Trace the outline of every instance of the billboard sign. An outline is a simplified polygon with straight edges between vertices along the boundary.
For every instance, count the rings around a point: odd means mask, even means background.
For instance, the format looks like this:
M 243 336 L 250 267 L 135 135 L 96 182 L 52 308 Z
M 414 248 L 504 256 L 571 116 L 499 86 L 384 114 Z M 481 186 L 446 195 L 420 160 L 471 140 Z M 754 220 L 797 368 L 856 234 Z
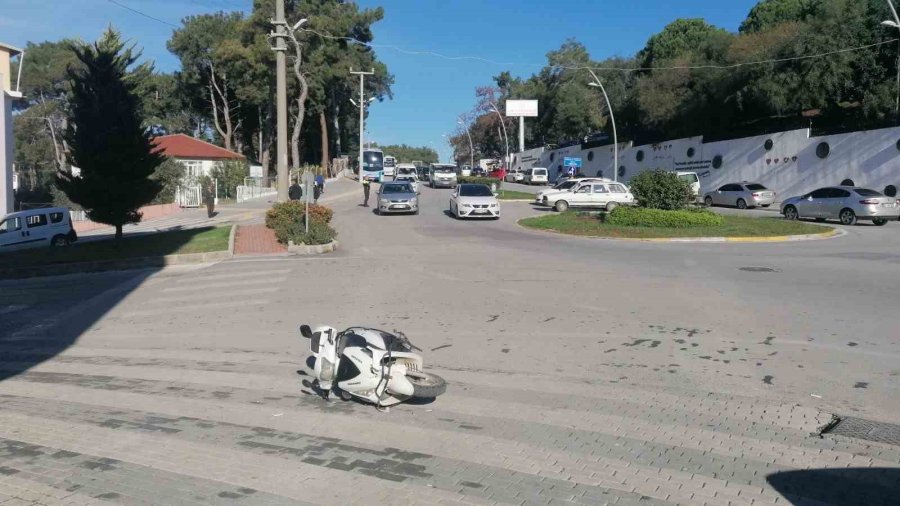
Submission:
M 538 100 L 506 100 L 506 117 L 538 117 Z
M 563 166 L 567 168 L 578 169 L 582 168 L 582 159 L 579 157 L 565 157 L 564 159 Z

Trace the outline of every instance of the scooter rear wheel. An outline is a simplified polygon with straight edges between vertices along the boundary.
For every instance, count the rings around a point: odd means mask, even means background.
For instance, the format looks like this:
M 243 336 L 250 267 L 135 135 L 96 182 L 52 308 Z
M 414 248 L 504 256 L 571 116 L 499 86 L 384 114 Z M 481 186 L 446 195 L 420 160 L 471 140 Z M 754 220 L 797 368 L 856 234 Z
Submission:
M 445 380 L 436 374 L 414 371 L 408 371 L 405 376 L 413 385 L 413 392 L 412 397 L 422 399 L 432 399 L 446 392 L 447 385 Z

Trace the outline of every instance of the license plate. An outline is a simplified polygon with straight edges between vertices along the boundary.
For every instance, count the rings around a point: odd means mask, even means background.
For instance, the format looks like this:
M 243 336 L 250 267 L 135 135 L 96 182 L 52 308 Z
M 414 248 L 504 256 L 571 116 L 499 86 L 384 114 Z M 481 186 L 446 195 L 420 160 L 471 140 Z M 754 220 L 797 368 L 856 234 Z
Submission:
M 395 204 L 397 205 L 391 205 L 390 208 L 393 209 L 404 209 L 408 207 L 408 206 L 400 204 Z
M 473 211 L 473 214 L 486 214 L 489 212 L 486 210 L 482 209 L 478 209 Z
M 891 208 L 892 208 L 896 205 L 893 203 L 882 203 L 882 206 L 884 207 Z

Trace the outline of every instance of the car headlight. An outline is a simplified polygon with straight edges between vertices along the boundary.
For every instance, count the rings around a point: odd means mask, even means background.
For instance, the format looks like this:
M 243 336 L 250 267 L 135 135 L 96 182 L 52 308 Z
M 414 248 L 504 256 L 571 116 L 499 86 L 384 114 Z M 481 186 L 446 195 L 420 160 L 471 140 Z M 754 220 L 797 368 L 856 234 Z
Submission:
M 409 202 L 413 205 L 417 205 L 418 202 L 416 197 L 412 197 Z
M 495 203 L 494 204 L 490 204 L 491 209 L 492 208 L 495 208 L 499 206 L 499 204 Z
M 380 202 L 382 204 L 389 204 L 390 201 L 387 199 L 381 199 Z
M 466 208 L 470 208 L 473 207 L 469 204 L 464 204 L 466 203 L 462 204 L 462 207 Z

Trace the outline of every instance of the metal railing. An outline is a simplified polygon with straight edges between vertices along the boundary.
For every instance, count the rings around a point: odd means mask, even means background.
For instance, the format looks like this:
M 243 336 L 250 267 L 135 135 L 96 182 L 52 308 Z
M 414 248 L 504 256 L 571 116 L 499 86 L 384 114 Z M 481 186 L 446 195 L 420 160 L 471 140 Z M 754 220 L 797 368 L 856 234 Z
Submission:
M 277 196 L 277 189 L 265 187 L 240 185 L 236 187 L 237 193 L 236 198 L 236 202 L 239 203 L 258 198 L 273 196 Z

